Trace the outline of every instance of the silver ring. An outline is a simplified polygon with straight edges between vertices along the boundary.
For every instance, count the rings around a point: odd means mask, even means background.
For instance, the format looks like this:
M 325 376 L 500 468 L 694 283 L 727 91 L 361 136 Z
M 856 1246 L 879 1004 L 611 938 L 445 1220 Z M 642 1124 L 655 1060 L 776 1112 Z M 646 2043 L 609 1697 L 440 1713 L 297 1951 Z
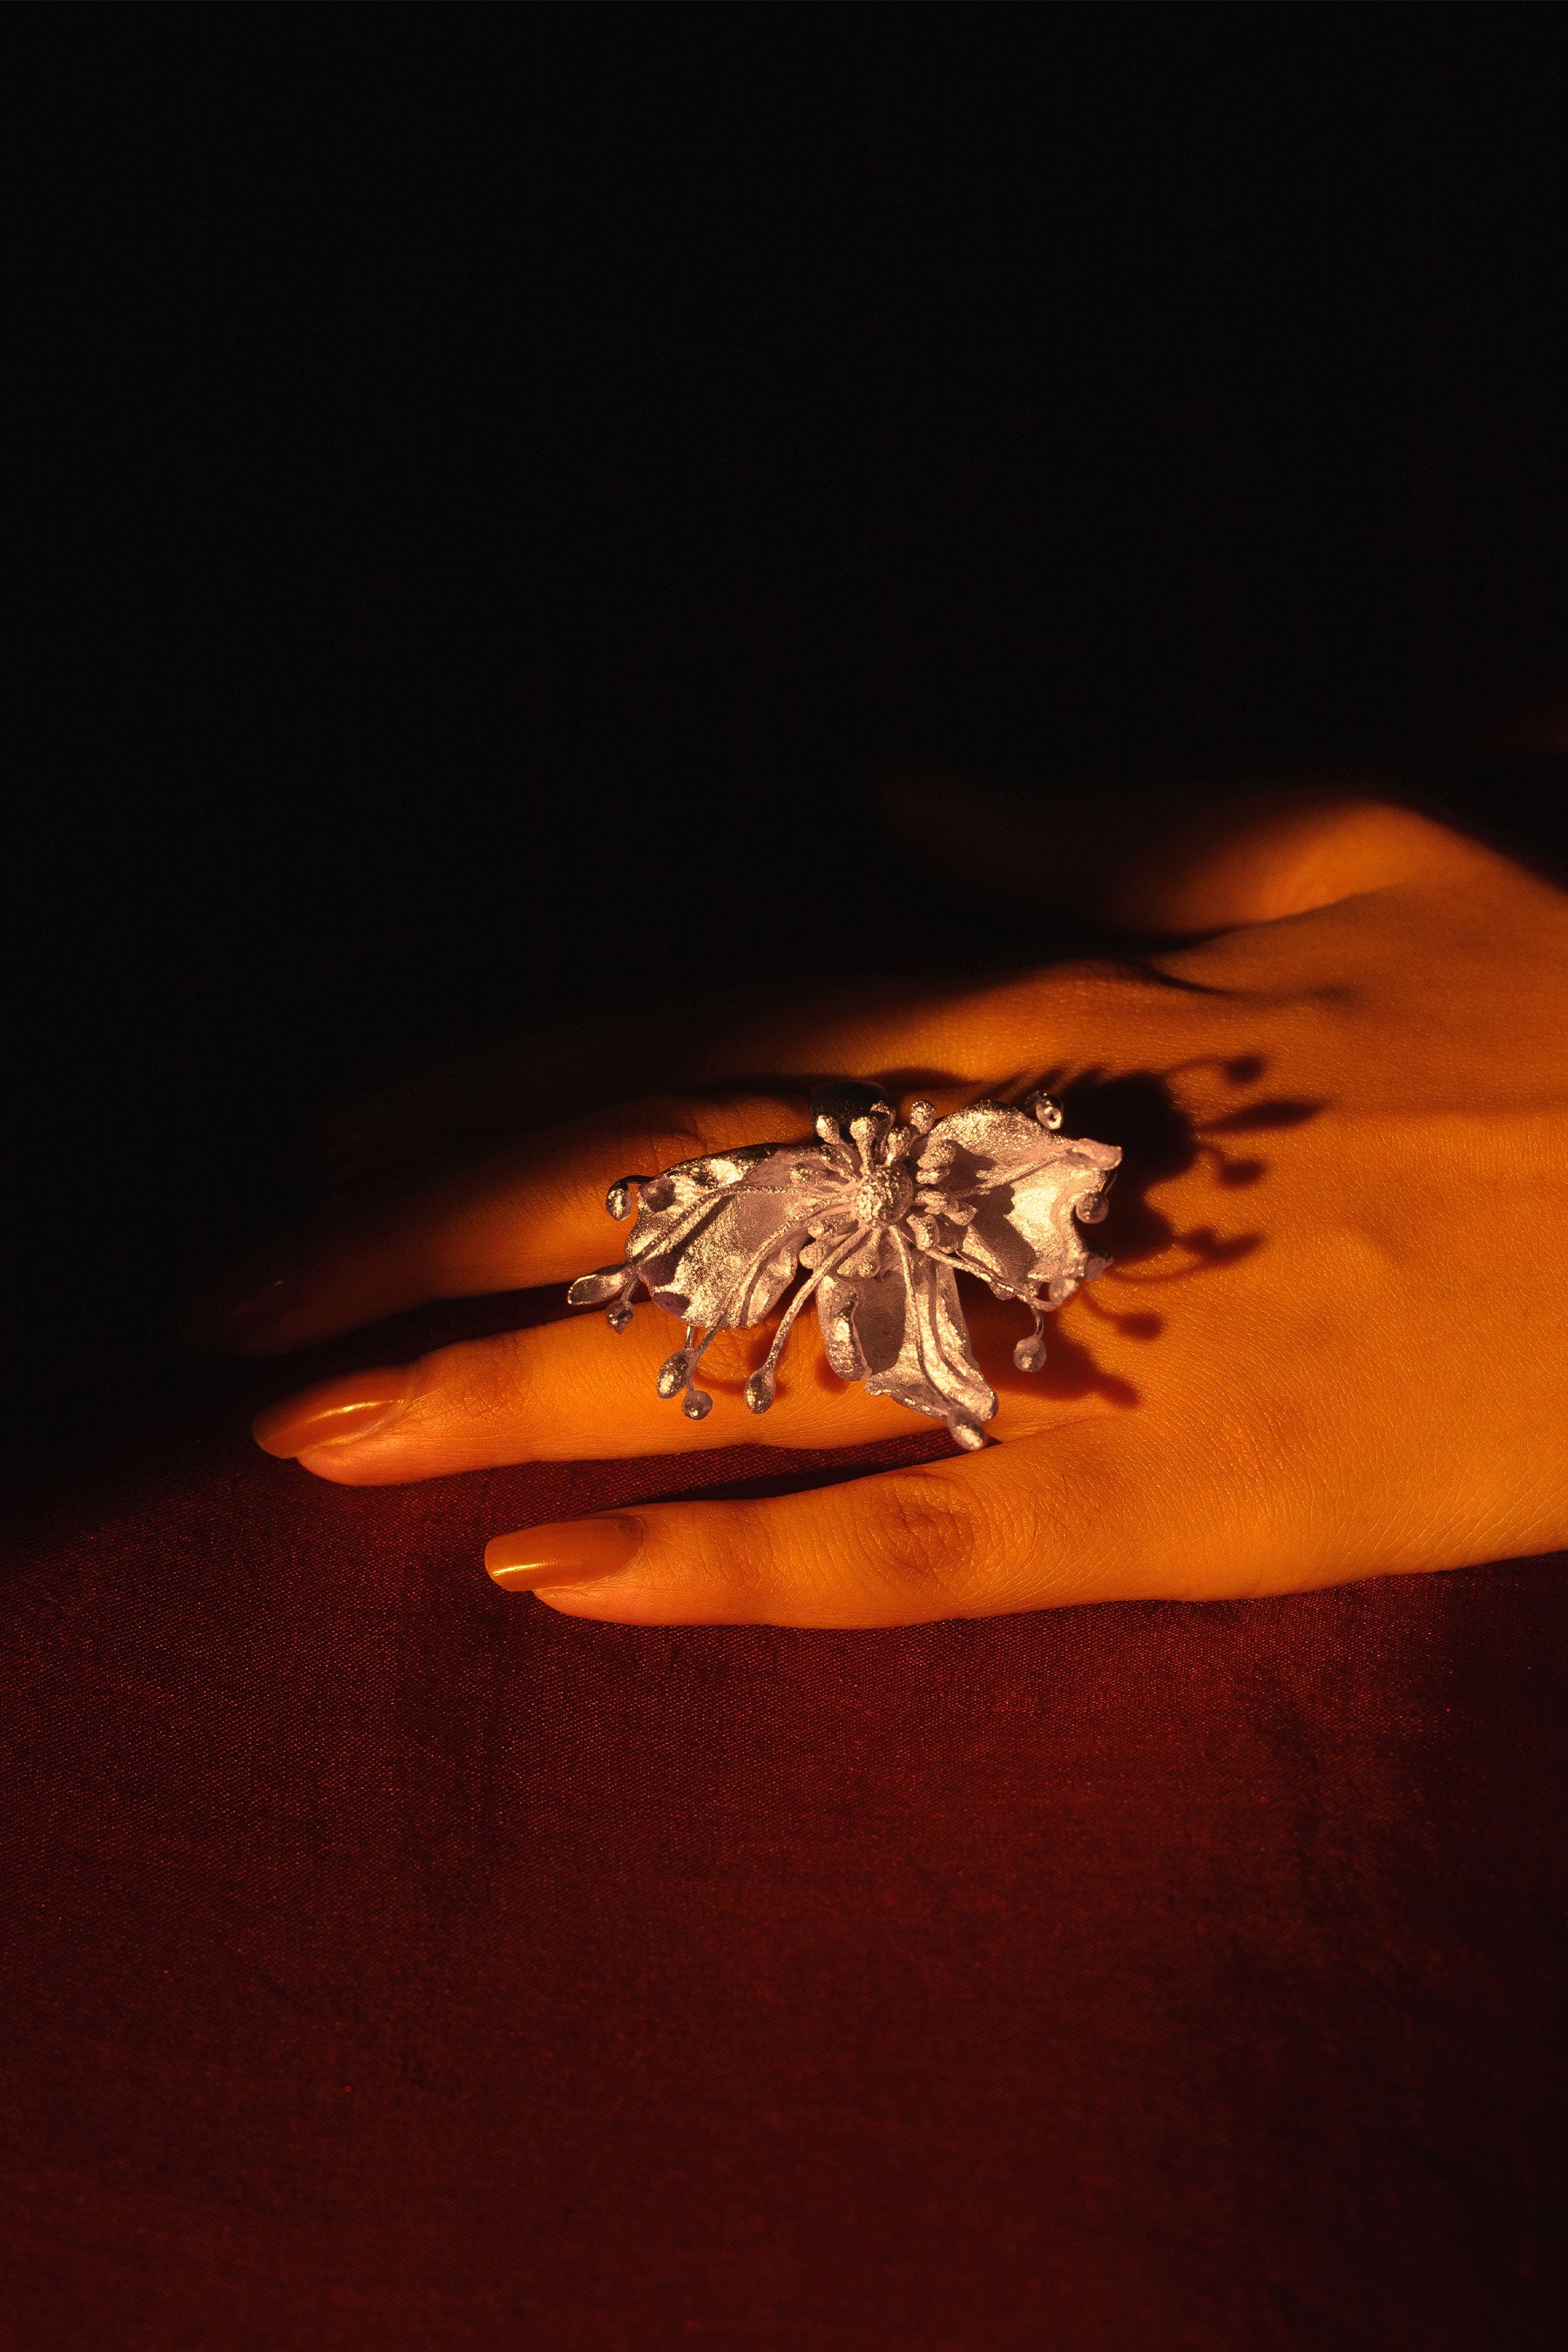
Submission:
M 1014 1349 L 1015 1365 L 1030 1372 L 1045 1362 L 1044 1318 L 1110 1263 L 1089 1251 L 1078 1228 L 1102 1219 L 1120 1148 L 1061 1135 L 1062 1111 L 1043 1093 L 1017 1107 L 984 1099 L 941 1119 L 930 1101 L 915 1100 L 904 1124 L 879 1087 L 847 1080 L 819 1087 L 812 1097 L 816 1141 L 748 1145 L 615 1181 L 605 1197 L 608 1214 L 621 1222 L 637 1210 L 623 1261 L 578 1278 L 567 1293 L 571 1305 L 605 1305 L 612 1329 L 625 1330 L 639 1294 L 686 1326 L 684 1344 L 660 1368 L 657 1390 L 695 1421 L 706 1417 L 713 1399 L 693 1382 L 702 1354 L 721 1330 L 748 1328 L 768 1317 L 803 1267 L 807 1276 L 788 1302 L 764 1363 L 745 1383 L 746 1404 L 760 1414 L 774 1402 L 776 1363 L 798 1314 L 814 1296 L 830 1368 L 841 1378 L 945 1422 L 959 1446 L 978 1449 L 998 1402 L 975 1363 L 955 1276 L 964 1271 L 1029 1308 L 1034 1328 Z

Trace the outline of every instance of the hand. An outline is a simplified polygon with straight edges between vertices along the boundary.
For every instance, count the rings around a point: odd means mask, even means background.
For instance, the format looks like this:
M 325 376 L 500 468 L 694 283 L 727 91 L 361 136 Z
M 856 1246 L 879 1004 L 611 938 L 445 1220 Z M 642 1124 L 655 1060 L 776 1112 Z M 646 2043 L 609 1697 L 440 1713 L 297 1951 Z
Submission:
M 1113 1267 L 1048 1324 L 1046 1373 L 1018 1375 L 1009 1360 L 1025 1317 L 964 1282 L 978 1359 L 1002 1402 L 985 1451 L 766 1501 L 666 1504 L 497 1539 L 490 1570 L 567 1613 L 631 1622 L 748 1621 L 866 1627 L 1121 1597 L 1240 1597 L 1552 1550 L 1568 1540 L 1568 899 L 1524 869 L 1404 809 L 1345 801 L 1314 808 L 1242 813 L 1102 876 L 1100 898 L 1118 920 L 1199 939 L 1132 965 L 1070 964 L 946 992 L 887 993 L 871 1006 L 744 1017 L 683 1061 L 675 1091 L 566 1119 L 353 1219 L 337 1213 L 301 1232 L 294 1269 L 226 1328 L 252 1354 L 281 1353 L 427 1301 L 561 1281 L 614 1258 L 624 1237 L 600 1205 L 610 1179 L 739 1142 L 806 1135 L 808 1087 L 826 1075 L 864 1076 L 950 1108 L 1050 1081 L 1078 1129 L 1128 1148 L 1102 1241 Z M 929 1424 L 828 1372 L 811 1316 L 797 1324 L 766 1419 L 748 1414 L 740 1390 L 768 1346 L 767 1328 L 720 1339 L 704 1360 L 713 1412 L 693 1424 L 654 1390 L 679 1328 L 647 1304 L 618 1339 L 597 1314 L 467 1344 L 305 1392 L 260 1416 L 259 1442 L 342 1485 L 403 1481 L 514 1461 L 689 1450 L 746 1440 L 816 1448 L 916 1433 Z M 431 1113 L 428 1090 L 402 1107 L 416 1136 Z M 771 1072 L 765 1090 L 726 1085 L 734 1070 Z

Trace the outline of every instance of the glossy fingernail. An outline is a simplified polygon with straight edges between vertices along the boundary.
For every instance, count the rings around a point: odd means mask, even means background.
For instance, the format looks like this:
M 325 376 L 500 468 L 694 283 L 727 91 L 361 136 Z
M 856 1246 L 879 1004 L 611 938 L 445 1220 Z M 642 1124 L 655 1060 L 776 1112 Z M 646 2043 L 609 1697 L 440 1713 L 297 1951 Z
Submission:
M 258 1337 L 280 1318 L 296 1293 L 296 1253 L 292 1235 L 285 1233 L 246 1253 L 206 1284 L 187 1305 L 181 1321 L 182 1336 L 193 1348 L 214 1350 L 240 1348 Z
M 499 1536 L 486 1547 L 485 1565 L 494 1582 L 509 1590 L 530 1590 L 556 1583 L 578 1582 L 614 1575 L 630 1565 L 642 1548 L 645 1531 L 642 1522 L 635 1517 L 611 1517 L 549 1524 Z
M 386 1428 L 406 1407 L 409 1386 L 408 1368 L 400 1367 L 376 1372 L 356 1374 L 319 1387 L 269 1407 L 258 1415 L 251 1427 L 258 1445 L 278 1458 L 292 1459 L 316 1448 L 356 1443 Z

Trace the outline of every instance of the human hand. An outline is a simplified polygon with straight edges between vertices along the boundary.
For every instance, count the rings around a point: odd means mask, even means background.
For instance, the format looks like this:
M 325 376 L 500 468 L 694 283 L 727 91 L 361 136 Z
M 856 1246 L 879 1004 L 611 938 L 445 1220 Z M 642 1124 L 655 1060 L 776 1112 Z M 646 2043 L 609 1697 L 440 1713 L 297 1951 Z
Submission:
M 362 1215 L 329 1214 L 302 1228 L 293 1276 L 228 1331 L 250 1353 L 276 1355 L 425 1302 L 568 1279 L 614 1254 L 601 1203 L 609 1180 L 731 1144 L 807 1135 L 806 1094 L 824 1075 L 857 1075 L 951 1108 L 1049 1083 L 1076 1130 L 1126 1147 L 1103 1242 L 1112 1270 L 1055 1318 L 1042 1377 L 1013 1370 L 1021 1312 L 965 1286 L 977 1360 L 1001 1401 L 985 1451 L 766 1501 L 668 1503 L 497 1540 L 491 1572 L 568 1613 L 630 1622 L 742 1621 L 869 1626 L 1124 1597 L 1231 1598 L 1547 1550 L 1568 1542 L 1568 899 L 1512 863 L 1404 810 L 1354 802 L 1242 816 L 1108 875 L 1101 899 L 1122 922 L 1200 939 L 1131 965 L 1082 963 L 839 1009 L 744 1016 L 678 1067 L 674 1091 L 565 1120 Z M 851 1445 L 921 1427 L 902 1407 L 833 1379 L 810 1317 L 797 1326 L 766 1421 L 746 1413 L 741 1389 L 767 1347 L 766 1328 L 721 1339 L 704 1360 L 713 1412 L 693 1424 L 656 1395 L 655 1373 L 678 1338 L 671 1320 L 647 1307 L 618 1339 L 596 1314 L 438 1350 L 417 1363 L 325 1384 L 260 1416 L 259 1442 L 338 1484 L 382 1484 L 518 1461 L 690 1450 L 747 1439 L 795 1447 Z

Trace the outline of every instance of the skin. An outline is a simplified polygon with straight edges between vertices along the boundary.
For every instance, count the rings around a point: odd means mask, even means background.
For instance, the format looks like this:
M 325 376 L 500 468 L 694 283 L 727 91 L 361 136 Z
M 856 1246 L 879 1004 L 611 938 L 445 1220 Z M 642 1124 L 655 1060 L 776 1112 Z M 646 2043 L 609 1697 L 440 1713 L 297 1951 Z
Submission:
M 1568 1548 L 1568 897 L 1517 865 L 1405 809 L 1349 798 L 1306 806 L 1233 806 L 1120 864 L 1103 851 L 1073 878 L 1112 922 L 1183 940 L 1129 965 L 1085 961 L 851 1008 L 738 1018 L 663 1094 L 567 1118 L 432 1179 L 396 1174 L 438 1132 L 481 1136 L 499 1067 L 482 1057 L 384 1105 L 374 1147 L 328 1133 L 303 1161 L 382 1181 L 376 1205 L 317 1213 L 298 1239 L 293 1276 L 197 1309 L 201 1337 L 274 1356 L 429 1300 L 557 1282 L 616 1258 L 626 1239 L 600 1205 L 611 1179 L 742 1141 L 806 1135 L 808 1088 L 826 1073 L 879 1077 L 901 1106 L 923 1093 L 942 1111 L 1047 1081 L 1068 1100 L 1067 1129 L 1126 1143 L 1126 1168 L 1091 1245 L 1113 1254 L 1111 1271 L 1047 1322 L 1047 1370 L 1031 1380 L 1010 1365 L 1027 1318 L 963 1283 L 979 1361 L 1002 1401 L 985 1451 L 764 1501 L 668 1503 L 497 1540 L 490 1571 L 567 1614 L 626 1622 L 751 1622 L 867 1628 L 1109 1599 L 1248 1597 Z M 832 1378 L 809 1313 L 795 1328 L 770 1414 L 749 1415 L 740 1388 L 766 1349 L 773 1324 L 717 1342 L 703 1366 L 714 1411 L 695 1425 L 654 1392 L 679 1328 L 647 1304 L 618 1339 L 597 1313 L 469 1343 L 290 1397 L 259 1419 L 258 1442 L 338 1485 L 375 1485 L 527 1460 L 667 1453 L 751 1441 L 817 1448 L 913 1433 L 933 1425 Z M 734 1070 L 770 1071 L 774 1092 L 725 1090 Z

